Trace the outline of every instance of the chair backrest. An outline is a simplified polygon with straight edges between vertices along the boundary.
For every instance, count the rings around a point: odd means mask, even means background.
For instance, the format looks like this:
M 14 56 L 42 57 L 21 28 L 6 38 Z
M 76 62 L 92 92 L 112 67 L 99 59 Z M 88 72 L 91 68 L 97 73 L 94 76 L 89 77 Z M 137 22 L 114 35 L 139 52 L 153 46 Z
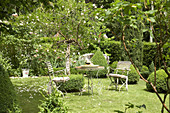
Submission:
M 130 69 L 131 62 L 129 61 L 119 61 L 117 65 L 117 66 L 116 70 L 117 69 L 125 70 Z

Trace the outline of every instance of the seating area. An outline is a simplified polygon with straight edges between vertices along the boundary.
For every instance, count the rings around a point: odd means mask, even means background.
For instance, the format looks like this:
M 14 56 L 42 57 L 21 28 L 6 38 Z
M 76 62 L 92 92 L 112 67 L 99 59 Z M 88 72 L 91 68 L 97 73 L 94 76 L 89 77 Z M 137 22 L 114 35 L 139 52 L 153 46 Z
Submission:
M 128 91 L 128 74 L 130 70 L 130 68 L 131 62 L 129 61 L 119 61 L 117 65 L 117 68 L 115 69 L 109 68 L 108 71 L 108 75 L 106 75 L 110 78 L 111 82 L 110 86 L 112 85 L 116 85 L 115 86 L 117 90 L 119 83 L 119 80 L 122 84 L 119 88 L 119 92 L 120 90 L 123 86 L 125 86 L 127 91 Z M 125 81 L 124 81 L 121 79 L 125 79 Z M 111 72 L 113 73 L 110 73 Z

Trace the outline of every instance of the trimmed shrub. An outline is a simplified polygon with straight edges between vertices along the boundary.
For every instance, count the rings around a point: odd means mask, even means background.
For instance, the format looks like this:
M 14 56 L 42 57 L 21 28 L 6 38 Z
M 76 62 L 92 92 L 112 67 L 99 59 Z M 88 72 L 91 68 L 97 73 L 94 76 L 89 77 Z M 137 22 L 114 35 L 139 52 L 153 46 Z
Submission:
M 129 70 L 128 79 L 128 83 L 131 84 L 137 84 L 140 78 L 140 77 L 137 72 L 133 66 L 132 64 L 130 68 L 131 70 L 130 72 Z
M 12 83 L 10 80 L 9 76 L 7 72 L 2 65 L 1 60 L 0 58 L 0 113 L 6 113 L 9 111 L 7 110 L 14 111 L 14 103 L 16 100 L 16 95 L 13 84 Z
M 106 77 L 107 71 L 108 73 L 107 68 L 108 66 L 107 61 L 103 55 L 103 53 L 99 50 L 98 49 L 91 59 L 92 63 L 95 65 L 104 66 L 104 69 L 100 71 L 99 70 L 98 76 L 99 78 L 103 78 Z M 96 77 L 97 71 L 92 72 L 89 74 L 92 74 L 93 77 Z
M 63 83 L 59 83 L 60 87 L 59 86 L 59 90 L 69 92 L 74 92 L 81 91 L 84 86 L 85 83 L 83 75 L 74 75 L 72 74 L 69 76 L 70 78 L 71 79 Z
M 144 65 L 142 66 L 141 75 L 146 79 L 147 79 L 150 73 L 148 67 Z
M 164 70 L 163 69 L 159 69 L 161 70 L 156 71 L 156 88 L 158 92 L 163 92 L 167 91 L 167 88 L 166 79 L 168 76 Z M 150 82 L 152 82 L 154 84 L 155 79 L 154 74 L 154 72 L 150 74 L 147 80 Z M 148 83 L 146 83 L 146 88 L 147 86 L 148 91 L 153 91 L 153 90 L 152 86 Z
M 75 68 L 70 68 L 71 75 L 72 74 L 83 74 L 87 72 L 83 70 L 78 70 Z

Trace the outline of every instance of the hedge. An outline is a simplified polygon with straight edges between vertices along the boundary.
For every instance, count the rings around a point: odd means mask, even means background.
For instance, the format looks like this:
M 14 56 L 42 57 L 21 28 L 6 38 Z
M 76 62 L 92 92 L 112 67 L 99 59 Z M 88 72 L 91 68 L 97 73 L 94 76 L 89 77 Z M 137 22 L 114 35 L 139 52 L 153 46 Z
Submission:
M 12 83 L 10 80 L 8 73 L 7 73 L 1 64 L 1 61 L 0 63 L 0 113 L 7 113 L 8 111 L 9 110 L 13 111 L 14 109 L 14 105 L 13 105 L 16 100 L 16 95 L 13 84 Z
M 81 74 L 75 75 L 77 74 L 72 74 L 69 76 L 70 78 L 71 79 L 63 83 L 59 83 L 60 87 L 59 86 L 59 90 L 66 92 L 64 91 L 69 92 L 74 92 L 81 91 L 84 86 L 85 83 L 84 78 L 82 74 L 80 75 Z

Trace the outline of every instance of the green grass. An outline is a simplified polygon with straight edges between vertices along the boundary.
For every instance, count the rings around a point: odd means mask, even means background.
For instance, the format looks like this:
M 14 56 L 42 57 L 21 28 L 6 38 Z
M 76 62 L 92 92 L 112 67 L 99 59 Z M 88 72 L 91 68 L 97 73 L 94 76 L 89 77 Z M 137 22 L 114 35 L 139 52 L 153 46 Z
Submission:
M 115 91 L 114 87 L 108 87 L 111 81 L 107 78 L 103 79 L 93 79 L 94 89 L 94 95 L 88 94 L 87 85 L 87 78 L 85 78 L 86 82 L 85 87 L 86 91 L 81 93 L 80 92 L 68 93 L 65 94 L 64 99 L 65 104 L 70 108 L 68 109 L 70 113 L 113 113 L 116 111 L 124 111 L 126 106 L 124 105 L 129 103 L 131 103 L 135 105 L 146 105 L 146 109 L 142 108 L 141 109 L 137 108 L 129 109 L 128 108 L 127 113 L 135 113 L 138 111 L 143 111 L 143 113 L 160 113 L 161 111 L 161 104 L 157 97 L 155 93 L 153 93 L 146 91 L 145 81 L 140 80 L 138 84 L 130 85 L 129 84 L 129 88 L 128 92 L 124 87 L 119 93 L 119 91 Z M 38 105 L 42 103 L 39 101 L 43 99 L 43 98 L 39 92 L 46 92 L 47 86 L 48 81 L 49 81 L 48 77 L 41 77 L 37 78 L 29 78 L 11 79 L 18 92 L 18 98 L 24 113 L 37 113 L 39 109 L 38 110 Z M 168 95 L 166 103 L 169 108 L 169 97 Z M 163 97 L 163 94 L 161 94 L 161 97 Z

